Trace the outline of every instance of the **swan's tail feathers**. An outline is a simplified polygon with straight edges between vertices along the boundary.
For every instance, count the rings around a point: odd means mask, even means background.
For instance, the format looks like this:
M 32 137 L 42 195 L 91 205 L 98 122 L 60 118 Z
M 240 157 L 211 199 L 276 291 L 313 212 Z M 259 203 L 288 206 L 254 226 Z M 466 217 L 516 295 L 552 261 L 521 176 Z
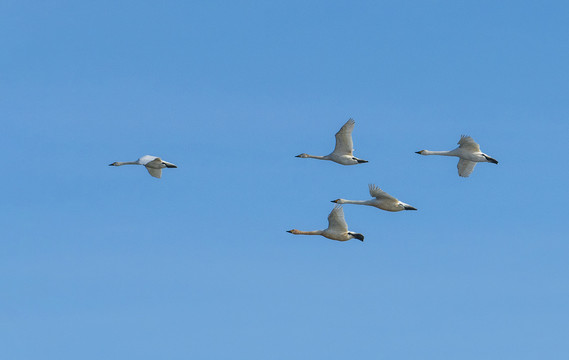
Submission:
M 404 204 L 404 209 L 407 210 L 417 210 L 416 208 L 407 204 Z
M 161 169 L 157 169 L 148 167 L 146 167 L 150 175 L 156 178 L 161 178 L 162 171 Z
M 364 235 L 359 233 L 348 233 L 351 235 L 356 239 L 357 239 L 363 242 L 364 240 Z
M 495 164 L 498 164 L 498 161 L 495 159 L 489 156 L 485 155 L 484 156 L 488 162 Z
M 358 163 L 367 163 L 368 161 L 360 159 L 356 159 Z

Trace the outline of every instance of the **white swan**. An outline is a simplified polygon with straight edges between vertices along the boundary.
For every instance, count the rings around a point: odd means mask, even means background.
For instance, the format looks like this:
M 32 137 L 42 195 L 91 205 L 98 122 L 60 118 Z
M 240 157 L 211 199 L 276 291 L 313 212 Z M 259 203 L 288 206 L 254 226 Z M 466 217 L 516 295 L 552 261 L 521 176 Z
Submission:
M 344 215 L 342 207 L 337 205 L 331 212 L 328 217 L 328 221 L 329 225 L 327 229 L 312 231 L 302 231 L 294 229 L 287 232 L 297 235 L 321 235 L 329 239 L 340 241 L 346 241 L 355 238 L 363 242 L 365 237 L 361 234 L 348 231 L 348 227 L 344 217 Z
M 352 132 L 354 128 L 355 121 L 353 119 L 349 119 L 335 135 L 336 141 L 335 149 L 331 154 L 324 156 L 315 156 L 304 153 L 295 156 L 301 158 L 311 158 L 325 160 L 330 160 L 343 165 L 353 165 L 361 163 L 367 163 L 368 161 L 356 158 L 353 154 L 353 147 Z
M 177 168 L 177 166 L 171 163 L 162 160 L 158 157 L 147 155 L 140 157 L 137 161 L 131 162 L 115 162 L 108 165 L 111 166 L 134 165 L 144 165 L 148 171 L 150 175 L 157 178 L 161 178 L 162 168 Z
M 394 197 L 383 191 L 378 187 L 370 183 L 369 188 L 370 195 L 375 199 L 365 200 L 352 200 L 338 199 L 331 201 L 338 204 L 353 204 L 366 205 L 376 207 L 380 209 L 392 212 L 396 212 L 404 210 L 417 210 L 416 208 L 408 204 L 404 203 L 400 201 Z
M 460 159 L 457 165 L 459 176 L 464 177 L 468 177 L 472 172 L 477 162 L 489 162 L 495 164 L 499 162 L 486 154 L 481 152 L 480 147 L 470 136 L 462 135 L 458 143 L 459 147 L 450 151 L 436 151 L 422 150 L 415 153 L 425 155 L 433 155 L 452 156 L 459 157 Z

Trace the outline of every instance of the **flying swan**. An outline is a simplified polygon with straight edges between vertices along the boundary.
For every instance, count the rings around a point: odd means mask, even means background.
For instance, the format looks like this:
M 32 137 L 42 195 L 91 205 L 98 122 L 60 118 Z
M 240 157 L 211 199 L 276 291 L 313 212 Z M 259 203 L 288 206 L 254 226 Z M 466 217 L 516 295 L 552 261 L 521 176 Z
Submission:
M 404 210 L 417 210 L 416 208 L 408 204 L 402 202 L 385 192 L 375 185 L 371 184 L 370 183 L 369 188 L 370 195 L 375 199 L 365 200 L 352 200 L 338 199 L 331 201 L 338 204 L 353 204 L 366 205 L 376 207 L 380 209 L 392 212 L 396 212 Z
M 162 160 L 158 157 L 147 155 L 140 157 L 137 161 L 131 162 L 115 162 L 108 165 L 111 166 L 134 165 L 144 165 L 148 171 L 150 175 L 156 178 L 161 178 L 162 168 L 177 168 L 177 166 L 171 163 Z
M 352 132 L 354 128 L 355 121 L 353 119 L 349 119 L 335 135 L 336 141 L 335 149 L 331 154 L 324 156 L 319 156 L 309 155 L 305 153 L 295 156 L 301 158 L 311 158 L 323 160 L 330 160 L 343 165 L 353 165 L 361 163 L 367 163 L 368 161 L 357 158 L 353 155 L 353 147 Z
M 459 157 L 460 159 L 457 165 L 459 176 L 463 177 L 467 177 L 472 173 L 477 162 L 489 162 L 494 164 L 498 164 L 498 161 L 484 153 L 481 152 L 479 144 L 474 141 L 471 136 L 462 135 L 458 143 L 459 147 L 450 151 L 436 151 L 422 150 L 415 153 L 425 155 L 433 155 L 452 156 Z
M 361 234 L 348 231 L 348 227 L 344 217 L 344 213 L 341 206 L 337 205 L 331 212 L 328 217 L 328 221 L 329 225 L 327 229 L 312 231 L 302 231 L 294 229 L 287 232 L 297 235 L 321 235 L 329 239 L 340 241 L 346 241 L 355 238 L 363 242 L 365 237 Z

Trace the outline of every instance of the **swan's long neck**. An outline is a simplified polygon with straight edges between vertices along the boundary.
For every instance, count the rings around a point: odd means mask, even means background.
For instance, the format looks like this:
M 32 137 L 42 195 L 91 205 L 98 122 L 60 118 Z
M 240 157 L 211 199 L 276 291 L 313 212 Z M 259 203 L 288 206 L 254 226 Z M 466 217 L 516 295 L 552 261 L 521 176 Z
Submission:
M 338 204 L 353 204 L 364 205 L 368 205 L 372 202 L 369 200 L 351 200 L 339 199 L 335 202 Z
M 323 230 L 307 231 L 301 231 L 299 230 L 294 233 L 294 234 L 305 235 L 321 235 L 323 234 Z
M 322 156 L 308 155 L 307 153 L 307 158 L 311 158 L 323 160 L 329 160 L 329 156 L 328 155 L 326 156 Z
M 432 155 L 451 156 L 458 156 L 456 152 L 456 150 L 446 151 L 434 151 L 424 150 L 422 153 L 422 155 Z
M 130 165 L 139 165 L 139 163 L 135 161 L 136 162 L 117 162 L 114 164 L 115 166 Z

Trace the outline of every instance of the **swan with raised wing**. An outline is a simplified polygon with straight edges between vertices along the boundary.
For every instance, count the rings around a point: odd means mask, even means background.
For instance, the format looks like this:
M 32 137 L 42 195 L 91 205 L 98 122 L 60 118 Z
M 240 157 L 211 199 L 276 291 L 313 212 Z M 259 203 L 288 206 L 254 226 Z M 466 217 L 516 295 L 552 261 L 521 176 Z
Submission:
M 176 168 L 178 167 L 174 164 L 164 161 L 158 157 L 154 156 L 147 155 L 140 157 L 137 161 L 131 162 L 115 162 L 108 165 L 111 166 L 134 165 L 143 165 L 148 171 L 150 175 L 156 178 L 161 178 L 162 170 L 164 168 Z
M 369 191 L 370 195 L 375 198 L 368 200 L 352 200 L 338 199 L 331 201 L 338 204 L 354 204 L 372 206 L 384 210 L 392 212 L 396 212 L 404 210 L 417 210 L 416 208 L 408 204 L 404 203 L 400 201 L 396 198 L 390 195 L 375 185 L 371 184 L 369 186 Z
M 459 157 L 460 159 L 457 165 L 459 176 L 464 177 L 468 177 L 473 171 L 477 162 L 487 162 L 495 164 L 499 164 L 497 160 L 482 152 L 481 152 L 479 144 L 474 141 L 471 136 L 462 135 L 458 143 L 459 147 L 450 151 L 433 151 L 425 150 L 417 151 L 416 154 L 427 155 L 431 155 L 452 156 Z
M 344 217 L 344 213 L 342 207 L 338 205 L 336 205 L 329 215 L 328 218 L 329 227 L 323 230 L 309 231 L 302 231 L 294 229 L 287 232 L 297 235 L 320 235 L 332 240 L 345 241 L 355 238 L 363 242 L 365 237 L 362 234 L 348 231 L 348 227 Z
M 353 119 L 349 119 L 335 135 L 336 143 L 334 151 L 328 155 L 324 156 L 317 156 L 304 153 L 295 156 L 301 158 L 311 158 L 323 160 L 330 160 L 343 165 L 352 165 L 369 162 L 358 158 L 353 155 L 353 145 L 352 132 L 354 128 L 355 122 Z

